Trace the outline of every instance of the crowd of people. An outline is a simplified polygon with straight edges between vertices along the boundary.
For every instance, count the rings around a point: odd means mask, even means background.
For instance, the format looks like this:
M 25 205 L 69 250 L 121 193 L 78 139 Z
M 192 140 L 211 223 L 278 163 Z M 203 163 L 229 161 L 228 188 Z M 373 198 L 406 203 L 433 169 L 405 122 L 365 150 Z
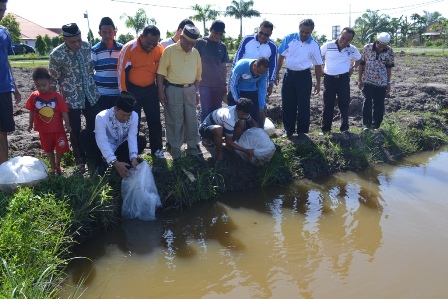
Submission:
M 216 147 L 216 164 L 223 165 L 223 147 L 244 152 L 250 156 L 254 154 L 254 149 L 241 147 L 235 142 L 248 127 L 264 127 L 267 102 L 275 84 L 279 84 L 281 67 L 286 64 L 281 90 L 284 137 L 290 138 L 296 132 L 299 139 L 305 138 L 310 126 L 310 98 L 312 93 L 319 95 L 323 76 L 323 108 L 321 134 L 329 134 L 331 130 L 336 100 L 341 116 L 340 132 L 349 132 L 348 111 L 350 100 L 350 76 L 358 69 L 358 85 L 365 97 L 363 108 L 363 125 L 366 130 L 379 128 L 384 114 L 384 97 L 390 91 L 391 71 L 394 66 L 394 55 L 388 33 L 379 33 L 375 42 L 367 44 L 360 52 L 351 43 L 356 31 L 348 27 L 343 29 L 337 39 L 320 46 L 313 38 L 314 22 L 308 18 L 300 22 L 298 31 L 287 35 L 278 47 L 270 38 L 275 27 L 270 21 L 262 21 L 256 33 L 243 38 L 236 52 L 228 82 L 227 65 L 230 61 L 227 47 L 221 40 L 225 30 L 224 21 L 214 20 L 209 30 L 209 36 L 200 38 L 200 32 L 191 20 L 182 20 L 173 37 L 161 41 L 160 30 L 154 25 L 147 25 L 137 38 L 123 45 L 115 40 L 117 30 L 111 18 L 103 17 L 99 25 L 100 42 L 93 46 L 82 40 L 80 30 L 74 22 L 62 26 L 63 43 L 50 52 L 49 68 L 36 68 L 32 74 L 36 90 L 28 98 L 26 108 L 30 110 L 29 128 L 39 132 L 42 148 L 48 157 L 53 175 L 63 171 L 60 164 L 63 153 L 69 151 L 68 134 L 78 173 L 86 172 L 86 158 L 95 166 L 94 176 L 103 175 L 108 165 L 112 165 L 123 178 L 129 176 L 129 168 L 138 166 L 137 157 L 146 148 L 147 140 L 139 135 L 142 108 L 146 116 L 151 154 L 158 159 L 164 159 L 167 149 L 175 162 L 182 157 L 182 145 L 186 143 L 185 154 L 198 157 L 199 141 L 206 147 Z M 0 73 L 0 164 L 6 161 L 8 156 L 7 133 L 15 130 L 12 95 L 18 104 L 22 97 L 15 84 L 8 58 L 13 53 L 10 35 L 6 28 L 0 26 L 0 62 L 3 66 Z M 161 105 L 164 109 L 166 138 L 164 146 L 161 118 Z M 5 15 L 7 0 L 0 0 L 0 20 Z M 200 104 L 199 125 L 195 108 Z M 311 68 L 315 69 L 314 91 Z M 82 115 L 85 119 L 85 128 L 82 128 Z M 222 107 L 223 99 L 229 105 Z

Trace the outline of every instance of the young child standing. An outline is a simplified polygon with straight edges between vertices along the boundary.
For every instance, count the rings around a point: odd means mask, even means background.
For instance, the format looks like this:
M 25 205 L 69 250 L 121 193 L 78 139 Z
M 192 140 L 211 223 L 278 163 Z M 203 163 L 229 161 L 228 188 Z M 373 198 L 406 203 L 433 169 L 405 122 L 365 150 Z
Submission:
M 47 69 L 43 67 L 38 67 L 33 72 L 32 76 L 36 89 L 29 97 L 26 103 L 26 109 L 30 110 L 28 131 L 30 132 L 34 125 L 34 130 L 39 132 L 41 147 L 46 154 L 49 160 L 51 168 L 50 174 L 62 175 L 62 171 L 60 163 L 64 153 L 69 151 L 69 145 L 66 132 L 70 132 L 70 128 L 68 114 L 68 109 L 62 97 L 56 92 L 52 90 L 50 86 L 52 81 L 52 77 Z

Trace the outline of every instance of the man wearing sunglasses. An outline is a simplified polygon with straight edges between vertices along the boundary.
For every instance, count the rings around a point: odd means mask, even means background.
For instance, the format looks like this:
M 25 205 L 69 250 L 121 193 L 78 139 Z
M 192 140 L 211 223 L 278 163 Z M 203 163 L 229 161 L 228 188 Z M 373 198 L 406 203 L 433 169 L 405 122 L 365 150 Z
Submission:
M 256 59 L 260 57 L 267 57 L 269 60 L 269 71 L 268 76 L 269 84 L 267 90 L 267 99 L 272 94 L 274 82 L 275 83 L 277 63 L 277 47 L 274 41 L 270 39 L 273 29 L 273 24 L 268 21 L 263 21 L 260 25 L 256 34 L 245 36 L 235 54 L 233 65 L 233 68 L 238 60 L 243 59 Z M 264 119 L 259 119 L 258 123 L 262 128 L 264 124 Z
M 392 49 L 389 45 L 390 41 L 390 34 L 383 32 L 377 35 L 377 40 L 373 43 L 365 45 L 361 53 L 361 62 L 358 71 L 358 87 L 361 89 L 364 96 L 363 113 L 363 124 L 364 130 L 371 128 L 375 129 L 379 128 L 383 119 L 384 111 L 384 102 L 386 94 L 390 94 L 391 85 L 392 67 L 394 67 L 394 53 Z M 373 107 L 373 116 L 372 114 Z

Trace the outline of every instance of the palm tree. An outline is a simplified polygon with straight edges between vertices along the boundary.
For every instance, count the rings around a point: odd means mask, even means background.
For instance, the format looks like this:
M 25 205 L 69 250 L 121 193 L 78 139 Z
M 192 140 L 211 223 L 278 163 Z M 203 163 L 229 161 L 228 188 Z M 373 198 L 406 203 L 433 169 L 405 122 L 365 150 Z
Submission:
M 241 0 L 238 1 L 234 0 L 230 3 L 232 4 L 231 6 L 227 6 L 225 14 L 225 16 L 230 16 L 240 20 L 240 35 L 238 36 L 242 37 L 242 19 L 245 18 L 259 17 L 260 16 L 260 12 L 252 8 L 254 4 L 255 3 L 251 0 L 247 1 Z
M 144 9 L 140 8 L 141 9 L 138 9 L 135 15 L 136 16 L 128 16 L 125 12 L 121 17 L 120 15 L 120 19 L 126 19 L 125 21 L 125 25 L 127 28 L 131 28 L 135 30 L 137 38 L 138 36 L 140 31 L 144 29 L 149 23 L 150 19 L 148 18 Z M 156 22 L 154 18 L 153 19 L 152 17 L 151 21 L 154 25 Z
M 360 17 L 355 20 L 354 28 L 356 32 L 357 37 L 361 43 L 373 42 L 376 34 L 387 30 L 389 23 L 390 16 L 383 14 L 378 14 L 378 11 L 374 11 L 367 9 L 365 13 Z
M 196 21 L 202 21 L 203 25 L 203 30 L 204 36 L 207 35 L 207 29 L 205 23 L 210 20 L 216 20 L 217 16 L 219 16 L 221 12 L 215 11 L 217 10 L 212 9 L 212 5 L 208 4 L 204 5 L 203 7 L 197 4 L 193 6 L 190 7 L 197 13 L 193 16 L 188 17 Z

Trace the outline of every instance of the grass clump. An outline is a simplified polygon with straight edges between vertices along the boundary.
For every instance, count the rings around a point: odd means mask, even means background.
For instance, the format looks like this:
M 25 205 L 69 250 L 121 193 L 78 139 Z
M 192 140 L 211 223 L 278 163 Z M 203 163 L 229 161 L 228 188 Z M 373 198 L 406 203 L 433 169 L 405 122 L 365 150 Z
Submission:
M 33 188 L 19 188 L 14 194 L 0 193 L 0 254 L 1 258 L 0 273 L 0 298 L 55 298 L 59 287 L 65 276 L 64 271 L 71 246 L 74 242 L 87 236 L 100 227 L 105 227 L 114 219 L 114 208 L 109 193 L 111 188 L 104 182 L 100 182 L 74 175 L 70 177 L 51 177 L 46 181 Z

